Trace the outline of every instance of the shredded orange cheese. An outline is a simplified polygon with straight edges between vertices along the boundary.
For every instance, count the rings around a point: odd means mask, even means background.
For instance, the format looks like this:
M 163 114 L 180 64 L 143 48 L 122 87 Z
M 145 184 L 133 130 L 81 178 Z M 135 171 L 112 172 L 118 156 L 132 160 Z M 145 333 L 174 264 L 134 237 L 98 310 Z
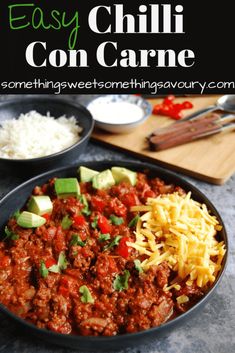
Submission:
M 158 265 L 164 261 L 175 271 L 181 280 L 187 278 L 188 285 L 195 281 L 199 287 L 203 287 L 210 283 L 214 282 L 217 274 L 221 267 L 221 263 L 226 250 L 224 242 L 217 242 L 216 237 L 217 231 L 222 229 L 216 217 L 210 215 L 205 204 L 201 204 L 193 200 L 190 193 L 184 196 L 182 196 L 177 193 L 161 195 L 156 198 L 148 198 L 147 205 L 131 207 L 131 211 L 145 212 L 140 218 L 137 224 L 135 234 L 137 240 L 133 243 L 129 242 L 128 245 L 136 249 L 139 253 L 148 256 L 141 264 L 143 270 L 148 270 L 151 265 Z

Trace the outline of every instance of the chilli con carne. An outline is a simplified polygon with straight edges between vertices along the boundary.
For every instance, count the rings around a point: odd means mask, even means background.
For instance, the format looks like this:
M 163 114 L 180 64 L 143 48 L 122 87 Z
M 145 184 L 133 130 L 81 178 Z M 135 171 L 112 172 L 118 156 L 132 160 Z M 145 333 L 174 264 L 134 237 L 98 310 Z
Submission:
M 149 179 L 146 173 L 137 173 L 135 182 L 131 183 L 126 179 L 106 189 L 93 188 L 91 182 L 79 182 L 80 194 L 76 196 L 58 197 L 55 191 L 56 178 L 43 185 L 34 187 L 33 196 L 49 196 L 53 206 L 52 213 L 41 215 L 46 220 L 43 225 L 33 228 L 24 228 L 18 225 L 19 212 L 15 213 L 9 220 L 5 230 L 5 238 L 0 243 L 0 302 L 7 307 L 10 311 L 38 327 L 65 334 L 94 335 L 110 336 L 120 334 L 136 332 L 158 326 L 188 309 L 204 295 L 205 290 L 192 282 L 190 286 L 183 280 L 180 287 L 172 285 L 175 274 L 165 261 L 144 271 L 140 263 L 145 260 L 145 255 L 141 255 L 129 244 L 135 242 L 135 233 L 136 225 L 140 217 L 140 213 L 131 211 L 131 207 L 145 205 L 149 197 L 154 198 L 159 195 L 177 192 L 180 196 L 186 193 L 178 186 L 166 184 L 158 178 Z M 180 302 L 179 297 L 188 299 Z M 163 290 L 168 286 L 169 290 Z

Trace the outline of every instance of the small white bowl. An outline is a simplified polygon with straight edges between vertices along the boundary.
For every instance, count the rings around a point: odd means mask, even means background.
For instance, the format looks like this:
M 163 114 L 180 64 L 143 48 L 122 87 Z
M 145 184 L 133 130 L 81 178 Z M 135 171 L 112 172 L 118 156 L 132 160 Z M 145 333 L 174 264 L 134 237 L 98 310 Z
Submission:
M 87 106 L 87 108 L 93 116 L 95 123 L 97 127 L 112 133 L 129 133 L 139 125 L 143 123 L 151 114 L 152 111 L 152 107 L 150 103 L 141 97 L 133 95 L 103 95 L 91 101 Z M 117 104 L 119 103 L 125 103 L 123 104 Z

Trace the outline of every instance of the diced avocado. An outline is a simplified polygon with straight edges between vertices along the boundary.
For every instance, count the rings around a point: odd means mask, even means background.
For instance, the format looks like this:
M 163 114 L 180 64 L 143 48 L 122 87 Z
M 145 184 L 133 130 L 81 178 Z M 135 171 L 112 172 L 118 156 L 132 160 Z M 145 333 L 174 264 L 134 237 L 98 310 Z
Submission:
M 40 216 L 44 214 L 49 214 L 52 212 L 53 206 L 50 197 L 45 195 L 41 196 L 32 196 L 28 203 L 28 205 L 27 207 L 29 212 L 35 213 L 36 214 Z
M 103 171 L 94 176 L 92 180 L 92 184 L 93 188 L 98 189 L 106 189 L 114 185 L 115 183 L 115 181 L 112 174 L 110 170 L 109 169 L 104 171 Z
M 88 168 L 86 167 L 81 166 L 78 170 L 78 172 L 80 176 L 80 181 L 83 182 L 90 182 L 95 175 L 99 174 L 100 173 L 96 171 Z
M 136 184 L 137 174 L 136 172 L 130 170 L 123 167 L 112 167 L 111 170 L 112 170 L 112 174 L 114 179 L 117 184 L 123 181 L 126 181 L 130 183 L 130 184 L 134 186 Z
M 80 193 L 80 187 L 77 178 L 57 178 L 55 182 L 55 189 L 56 193 L 59 198 L 65 198 L 71 196 L 77 197 Z
M 25 228 L 34 228 L 42 226 L 46 221 L 46 219 L 33 213 L 27 211 L 23 211 L 20 215 L 17 220 L 17 224 L 22 227 Z

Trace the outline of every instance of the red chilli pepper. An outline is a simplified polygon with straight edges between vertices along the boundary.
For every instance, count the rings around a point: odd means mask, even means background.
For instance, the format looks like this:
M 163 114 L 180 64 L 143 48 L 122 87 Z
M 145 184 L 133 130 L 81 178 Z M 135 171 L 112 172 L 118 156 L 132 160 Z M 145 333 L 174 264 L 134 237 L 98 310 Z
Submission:
M 174 119 L 176 120 L 180 120 L 182 118 L 182 114 L 181 111 L 180 111 L 176 109 L 177 110 L 172 110 L 169 116 Z
M 169 104 L 168 105 L 172 104 L 172 103 L 175 98 L 175 96 L 173 95 L 169 95 L 164 99 L 163 103 L 165 104 Z
M 73 217 L 73 221 L 75 225 L 80 226 L 84 226 L 86 223 L 85 217 L 82 215 L 76 215 L 74 216 Z
M 161 112 L 163 108 L 163 104 L 157 104 L 155 105 L 154 106 L 152 112 L 152 113 L 156 115 L 161 113 Z
M 121 256 L 126 259 L 127 258 L 128 258 L 130 250 L 130 248 L 126 243 L 131 241 L 132 240 L 128 237 L 122 237 L 117 248 L 117 253 Z
M 166 97 L 161 104 L 156 104 L 153 108 L 153 114 L 159 114 L 161 115 L 170 117 L 176 120 L 178 120 L 182 118 L 182 110 L 186 109 L 190 109 L 193 108 L 193 104 L 189 101 L 185 101 L 181 103 L 174 103 L 175 96 L 171 95 L 167 97 Z
M 112 227 L 108 220 L 105 216 L 101 215 L 98 216 L 98 221 L 97 223 L 100 230 L 103 234 L 106 234 L 111 232 Z
M 183 105 L 183 109 L 189 109 L 193 108 L 193 104 L 192 103 L 188 101 L 185 101 L 181 104 Z
M 46 260 L 45 263 L 46 268 L 50 268 L 52 266 L 56 264 L 56 261 L 52 258 L 50 258 Z

